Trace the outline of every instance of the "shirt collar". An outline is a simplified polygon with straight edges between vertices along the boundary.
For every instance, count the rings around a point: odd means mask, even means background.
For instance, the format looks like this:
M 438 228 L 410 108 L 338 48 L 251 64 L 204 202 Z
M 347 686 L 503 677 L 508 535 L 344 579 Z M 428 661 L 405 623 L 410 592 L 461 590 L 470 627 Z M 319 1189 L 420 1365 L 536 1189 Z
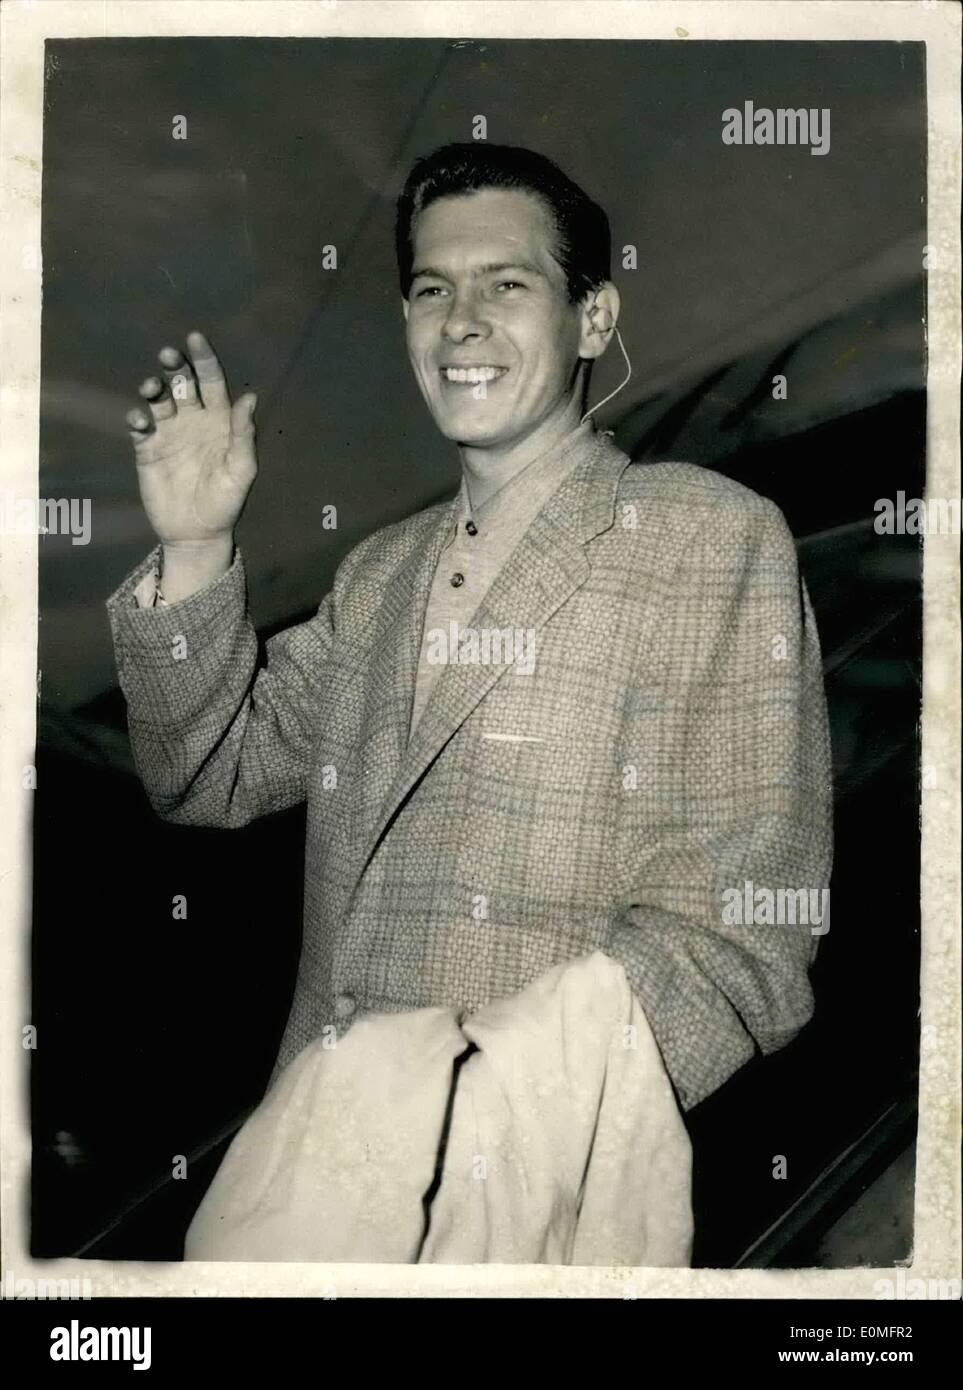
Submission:
M 476 525 L 480 537 L 496 532 L 508 523 L 515 529 L 522 518 L 531 520 L 566 477 L 595 447 L 598 437 L 593 421 L 589 418 L 582 422 L 559 442 L 538 456 L 513 476 L 477 508 L 471 508 L 464 474 L 454 506 L 454 524 L 456 528 L 470 520 Z

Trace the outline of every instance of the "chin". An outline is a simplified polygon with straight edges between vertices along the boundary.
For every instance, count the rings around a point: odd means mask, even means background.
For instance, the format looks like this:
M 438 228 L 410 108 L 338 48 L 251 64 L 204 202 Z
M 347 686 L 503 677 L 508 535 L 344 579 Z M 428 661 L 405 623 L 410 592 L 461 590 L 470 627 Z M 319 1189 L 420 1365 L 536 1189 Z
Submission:
M 513 433 L 503 421 L 473 418 L 468 411 L 456 412 L 446 410 L 433 415 L 435 426 L 444 437 L 458 444 L 480 446 L 495 445 Z

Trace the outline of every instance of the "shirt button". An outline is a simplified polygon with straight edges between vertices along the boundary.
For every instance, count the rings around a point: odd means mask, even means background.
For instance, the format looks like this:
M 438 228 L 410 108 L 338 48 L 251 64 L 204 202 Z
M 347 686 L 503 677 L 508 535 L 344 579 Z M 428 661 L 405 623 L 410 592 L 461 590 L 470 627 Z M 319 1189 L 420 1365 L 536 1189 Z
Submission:
M 455 572 L 450 579 L 451 586 L 457 588 L 462 586 L 464 582 L 464 575 L 459 572 Z
M 474 521 L 470 520 L 466 522 L 465 529 L 469 535 L 473 536 L 477 535 L 478 529 Z
M 341 1019 L 347 1019 L 353 1015 L 357 1007 L 356 997 L 349 993 L 338 995 L 334 1002 L 334 1010 L 337 1017 Z

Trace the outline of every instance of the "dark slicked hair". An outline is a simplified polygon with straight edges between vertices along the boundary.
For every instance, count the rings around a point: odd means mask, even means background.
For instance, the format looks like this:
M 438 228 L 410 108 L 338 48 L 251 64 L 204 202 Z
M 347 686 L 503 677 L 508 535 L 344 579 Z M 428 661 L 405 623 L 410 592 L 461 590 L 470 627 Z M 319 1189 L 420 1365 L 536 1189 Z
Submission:
M 610 278 L 611 240 L 609 221 L 603 209 L 546 157 L 524 148 L 481 142 L 450 143 L 415 161 L 398 201 L 395 234 L 401 292 L 406 299 L 410 291 L 413 265 L 413 233 L 418 216 L 432 203 L 443 197 L 465 195 L 488 188 L 527 191 L 539 198 L 550 215 L 557 234 L 557 244 L 551 252 L 565 274 L 570 302 L 575 303 Z

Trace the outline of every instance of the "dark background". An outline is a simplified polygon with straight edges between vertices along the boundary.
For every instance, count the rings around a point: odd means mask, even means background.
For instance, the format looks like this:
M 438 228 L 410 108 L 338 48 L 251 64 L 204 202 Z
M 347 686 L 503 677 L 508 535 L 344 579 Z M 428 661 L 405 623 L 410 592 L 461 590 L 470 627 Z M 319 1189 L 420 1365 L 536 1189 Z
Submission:
M 41 496 L 92 499 L 92 543 L 41 538 L 40 715 L 35 826 L 34 994 L 32 1254 L 177 1259 L 184 1230 L 230 1136 L 267 1081 L 290 998 L 299 945 L 303 812 L 295 811 L 231 833 L 178 829 L 155 821 L 132 771 L 103 601 L 153 542 L 140 506 L 123 416 L 161 345 L 203 327 L 223 357 L 233 389 L 257 388 L 261 475 L 240 527 L 255 621 L 264 635 L 313 612 L 345 551 L 375 528 L 433 502 L 457 483 L 457 455 L 433 428 L 407 367 L 392 242 L 393 202 L 413 158 L 448 140 L 471 138 L 473 116 L 486 115 L 489 140 L 530 146 L 553 158 L 609 211 L 633 381 L 596 417 L 636 459 L 684 458 L 725 472 L 777 501 L 792 526 L 820 624 L 834 745 L 837 831 L 831 926 L 815 968 L 817 1016 L 794 1045 L 750 1066 L 689 1116 L 696 1160 L 697 1264 L 826 1264 L 822 1234 L 913 1141 L 918 1017 L 920 558 L 918 539 L 877 537 L 872 526 L 876 498 L 922 495 L 925 452 L 925 80 L 922 44 L 219 39 L 48 41 L 44 139 Z M 831 150 L 722 145 L 722 110 L 750 99 L 758 106 L 831 108 Z M 623 375 L 614 351 L 596 372 L 592 399 L 602 398 Z M 788 376 L 788 400 L 771 399 L 773 374 Z M 899 1170 L 905 1208 L 912 1182 L 912 1154 Z M 638 270 L 621 270 L 621 247 L 637 246 Z M 322 507 L 337 505 L 338 530 L 321 530 Z M 187 895 L 187 920 L 171 920 L 173 895 Z M 188 1157 L 188 1179 L 170 1180 L 175 1155 Z M 338 269 L 321 269 L 323 245 L 337 246 Z M 787 1180 L 772 1180 L 776 1154 L 787 1156 Z M 187 117 L 187 140 L 171 139 L 176 115 Z

